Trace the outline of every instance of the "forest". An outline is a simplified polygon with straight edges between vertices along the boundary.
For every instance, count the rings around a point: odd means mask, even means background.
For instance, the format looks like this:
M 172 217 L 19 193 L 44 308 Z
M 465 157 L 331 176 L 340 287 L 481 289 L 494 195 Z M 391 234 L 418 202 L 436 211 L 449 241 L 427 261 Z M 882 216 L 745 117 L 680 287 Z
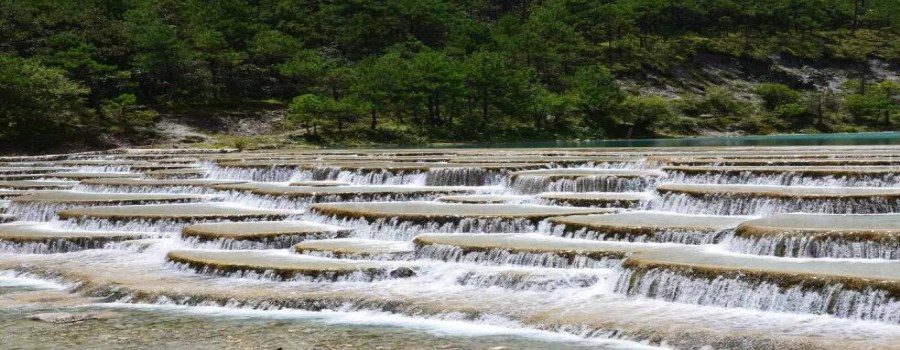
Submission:
M 39 151 L 153 143 L 157 136 L 155 125 L 161 118 L 192 114 L 214 116 L 234 109 L 282 112 L 278 127 L 295 143 L 321 145 L 410 144 L 534 140 L 662 137 L 722 133 L 840 132 L 894 130 L 900 122 L 900 0 L 532 0 L 508 1 L 478 0 L 0 0 L 0 150 Z M 778 59 L 841 71 L 839 78 L 823 82 L 788 79 L 770 68 Z M 745 69 L 727 79 L 709 79 L 709 59 Z

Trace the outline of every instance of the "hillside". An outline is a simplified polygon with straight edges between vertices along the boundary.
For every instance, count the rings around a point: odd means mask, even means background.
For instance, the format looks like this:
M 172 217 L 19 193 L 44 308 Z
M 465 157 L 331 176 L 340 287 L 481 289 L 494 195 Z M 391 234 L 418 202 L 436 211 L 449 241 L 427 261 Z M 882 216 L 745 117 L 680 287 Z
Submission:
M 607 1 L 563 0 L 506 2 L 447 0 L 328 1 L 266 1 L 22 1 L 0 0 L 0 126 L 0 151 L 27 152 L 149 144 L 249 145 L 308 144 L 312 145 L 413 144 L 448 142 L 660 137 L 723 133 L 742 134 L 841 132 L 894 130 L 900 122 L 900 4 L 895 0 L 769 0 L 746 2 L 723 0 L 629 0 Z

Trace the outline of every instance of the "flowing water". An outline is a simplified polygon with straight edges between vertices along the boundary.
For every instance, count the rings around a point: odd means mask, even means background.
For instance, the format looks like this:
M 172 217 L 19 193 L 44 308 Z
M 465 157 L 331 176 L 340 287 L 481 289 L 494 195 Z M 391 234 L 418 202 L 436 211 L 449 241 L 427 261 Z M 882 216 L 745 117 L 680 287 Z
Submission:
M 210 150 L 127 150 L 46 157 L 0 157 L 0 174 L 29 176 L 0 182 L 0 215 L 11 223 L 0 224 L 0 343 L 3 348 L 95 348 L 476 349 L 503 348 L 530 349 L 735 348 L 740 349 L 897 348 L 900 336 L 900 146 L 871 146 L 511 149 L 214 151 Z

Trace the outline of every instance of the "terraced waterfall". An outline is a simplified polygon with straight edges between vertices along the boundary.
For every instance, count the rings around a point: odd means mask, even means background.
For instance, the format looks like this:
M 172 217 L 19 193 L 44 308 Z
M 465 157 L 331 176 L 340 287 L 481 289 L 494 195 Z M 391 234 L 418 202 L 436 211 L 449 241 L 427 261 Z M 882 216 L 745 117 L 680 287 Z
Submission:
M 106 152 L 0 158 L 0 275 L 0 328 L 6 329 L 0 343 L 116 347 L 113 340 L 125 337 L 125 342 L 185 347 L 200 339 L 211 339 L 210 347 L 263 346 L 291 348 L 478 348 L 497 346 L 517 348 L 687 348 L 776 349 L 897 348 L 900 343 L 900 146 L 818 146 L 810 147 L 428 150 L 305 150 L 273 151 L 125 149 Z M 143 332 L 144 327 L 169 329 L 163 333 Z

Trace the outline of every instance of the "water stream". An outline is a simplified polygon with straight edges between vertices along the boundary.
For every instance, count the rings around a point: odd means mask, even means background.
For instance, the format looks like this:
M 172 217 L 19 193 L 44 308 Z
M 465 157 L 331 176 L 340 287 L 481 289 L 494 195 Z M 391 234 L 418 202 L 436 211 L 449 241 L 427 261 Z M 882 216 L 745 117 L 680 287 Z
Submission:
M 899 174 L 848 176 L 760 172 L 680 172 L 665 169 L 673 160 L 744 157 L 792 158 L 841 153 L 841 159 L 882 158 L 900 148 L 889 146 L 824 146 L 783 148 L 673 148 L 546 150 L 432 150 L 259 152 L 218 154 L 165 150 L 73 156 L 50 160 L 0 157 L 0 170 L 28 163 L 80 173 L 132 173 L 154 181 L 144 172 L 171 157 L 203 171 L 203 179 L 247 181 L 246 186 L 216 188 L 213 183 L 168 181 L 122 184 L 85 180 L 64 191 L 92 194 L 91 201 L 58 200 L 28 201 L 19 187 L 33 183 L 0 182 L 0 196 L 8 195 L 0 212 L 17 220 L 0 226 L 0 342 L 22 348 L 43 347 L 137 348 L 151 346 L 186 348 L 199 341 L 211 349 L 228 347 L 465 349 L 502 347 L 522 349 L 741 348 L 893 348 L 900 341 L 900 230 L 889 224 L 803 232 L 778 224 L 751 231 L 736 224 L 781 213 L 840 214 L 900 214 Z M 261 224 L 238 230 L 223 227 L 204 236 L 181 234 L 185 227 L 199 223 L 258 222 L 295 220 L 353 230 L 346 234 L 292 231 Z M 581 201 L 556 208 L 536 196 L 545 193 L 607 192 L 641 194 L 638 204 Z M 457 206 L 425 206 L 449 195 L 515 195 L 516 200 L 465 210 Z M 194 208 L 152 197 L 129 199 L 129 206 L 113 202 L 121 194 L 203 194 Z M 580 215 L 550 211 L 578 207 L 611 209 L 592 212 L 578 224 L 555 217 Z M 37 315 L 52 313 L 84 318 L 76 322 L 35 320 Z M 722 192 L 717 186 L 759 185 L 760 191 Z M 668 186 L 702 185 L 704 193 L 669 191 Z M 293 250 L 293 244 L 328 239 L 315 249 Z M 139 156 L 143 168 L 116 162 Z M 494 234 L 497 238 L 466 239 L 465 233 Z M 425 234 L 447 239 L 438 243 L 416 240 Z M 352 204 L 381 202 L 377 208 L 354 208 Z M 340 193 L 341 186 L 358 186 L 356 193 Z M 735 224 L 710 223 L 741 216 Z M 321 207 L 320 203 L 341 203 L 347 207 Z

